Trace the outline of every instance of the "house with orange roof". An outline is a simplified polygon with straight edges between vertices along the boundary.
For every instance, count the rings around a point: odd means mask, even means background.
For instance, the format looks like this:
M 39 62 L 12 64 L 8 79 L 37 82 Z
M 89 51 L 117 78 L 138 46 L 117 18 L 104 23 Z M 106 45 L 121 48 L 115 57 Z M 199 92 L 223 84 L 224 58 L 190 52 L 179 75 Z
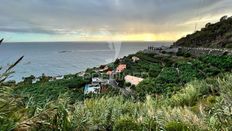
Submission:
M 124 71 L 126 69 L 127 65 L 125 64 L 119 64 L 117 68 L 116 69 L 116 73 L 120 73 Z

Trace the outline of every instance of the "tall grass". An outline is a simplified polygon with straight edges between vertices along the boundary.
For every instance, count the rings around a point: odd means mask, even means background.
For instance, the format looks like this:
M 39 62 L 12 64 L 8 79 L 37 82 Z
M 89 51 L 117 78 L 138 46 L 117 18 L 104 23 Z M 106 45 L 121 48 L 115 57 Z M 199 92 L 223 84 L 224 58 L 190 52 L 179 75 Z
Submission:
M 201 81 L 194 81 L 189 83 L 180 91 L 169 98 L 161 99 L 149 96 L 148 95 L 144 101 L 137 101 L 120 96 L 104 96 L 87 99 L 77 102 L 74 104 L 70 104 L 71 98 L 68 92 L 63 94 L 59 95 L 57 99 L 52 100 L 42 106 L 37 106 L 37 105 L 33 98 L 25 102 L 21 108 L 14 108 L 13 104 L 9 105 L 13 108 L 12 111 L 16 112 L 16 115 L 21 117 L 9 117 L 12 112 L 7 115 L 9 122 L 1 123 L 1 127 L 5 127 L 9 130 L 13 129 L 18 130 L 62 130 L 67 131 L 84 130 L 120 130 L 124 131 L 131 130 L 171 130 L 169 131 L 178 130 L 232 130 L 231 126 L 232 118 L 231 120 L 232 82 L 232 74 L 227 74 L 221 78 L 211 78 Z M 215 100 L 212 104 L 209 109 L 206 109 L 204 104 L 208 105 L 208 103 L 203 101 L 212 99 L 210 98 L 215 98 Z M 11 94 L 11 89 L 4 93 L 4 95 Z M 8 103 L 12 100 L 5 99 Z M 2 111 L 4 110 L 0 110 L 2 114 L 7 114 Z M 6 116 L 2 116 L 6 121 Z M 193 110 L 194 107 L 198 110 Z M 6 98 L 10 98 L 7 95 Z M 13 119 L 15 118 L 21 118 L 19 119 Z
M 14 96 L 12 92 L 13 92 L 13 89 L 10 87 L 6 86 L 5 82 L 13 72 L 12 69 L 22 60 L 24 56 L 22 56 L 12 64 L 11 64 L 4 70 L 5 69 L 0 66 L 0 130 L 13 130 L 16 126 L 16 122 L 20 120 L 24 117 L 22 113 L 22 112 L 26 112 L 25 111 L 23 107 L 23 103 L 20 98 Z M 0 41 L 0 45 L 2 44 L 3 40 L 2 38 Z
M 153 99 L 148 96 L 144 103 L 134 102 L 129 100 L 125 100 L 122 96 L 110 97 L 106 97 L 91 99 L 86 100 L 84 103 L 78 103 L 71 107 L 67 105 L 66 100 L 62 103 L 63 100 L 59 100 L 60 102 L 49 105 L 40 115 L 36 116 L 37 121 L 33 121 L 35 117 L 30 120 L 34 123 L 41 123 L 28 128 L 31 129 L 39 129 L 62 130 L 126 130 L 155 130 L 176 129 L 177 127 L 183 129 L 194 130 L 207 129 L 207 126 L 205 127 L 203 119 L 199 117 L 195 114 L 187 107 L 178 107 L 174 108 L 170 107 L 157 107 L 157 101 Z M 49 114 L 49 116 L 44 114 L 44 111 Z M 42 124 L 44 126 L 39 126 Z

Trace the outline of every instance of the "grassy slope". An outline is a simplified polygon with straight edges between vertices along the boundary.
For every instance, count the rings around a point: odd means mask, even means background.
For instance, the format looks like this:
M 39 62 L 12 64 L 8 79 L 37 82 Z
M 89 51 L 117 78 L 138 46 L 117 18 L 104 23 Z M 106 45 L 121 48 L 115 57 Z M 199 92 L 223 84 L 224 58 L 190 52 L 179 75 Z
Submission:
M 23 109 L 24 111 L 16 112 L 18 116 L 24 116 L 17 120 L 17 129 L 21 129 L 26 128 L 32 130 L 32 129 L 36 130 L 40 129 L 49 130 L 55 129 L 66 130 L 108 130 L 112 129 L 117 130 L 159 130 L 163 129 L 168 130 L 231 130 L 232 128 L 230 123 L 232 122 L 231 116 L 232 84 L 232 74 L 226 74 L 221 78 L 208 78 L 205 80 L 197 80 L 189 83 L 175 94 L 168 98 L 164 96 L 159 96 L 155 97 L 147 96 L 144 102 L 135 101 L 132 99 L 126 99 L 121 96 L 106 96 L 88 99 L 83 102 L 78 102 L 72 105 L 68 104 L 71 98 L 66 94 L 59 95 L 58 99 L 47 103 L 44 108 L 37 109 L 33 115 L 29 115 L 28 110 L 29 107 L 22 107 L 17 110 Z M 8 119 L 12 120 L 15 116 L 8 117 L 5 117 L 4 121 Z M 211 93 L 217 90 L 217 94 Z M 5 128 L 1 127 L 2 131 Z

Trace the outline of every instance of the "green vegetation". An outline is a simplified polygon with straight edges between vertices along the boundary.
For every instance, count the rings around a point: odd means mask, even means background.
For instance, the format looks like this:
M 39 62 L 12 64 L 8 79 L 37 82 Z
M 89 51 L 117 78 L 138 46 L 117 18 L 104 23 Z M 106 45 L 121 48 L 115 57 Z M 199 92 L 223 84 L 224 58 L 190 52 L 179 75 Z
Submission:
M 217 67 L 217 68 L 222 70 L 231 71 L 232 67 L 231 69 L 232 65 L 232 57 L 230 56 L 207 56 L 199 58 L 204 62 L 212 65 L 213 66 Z
M 57 80 L 49 82 L 44 82 L 44 80 L 40 80 L 40 81 L 34 84 L 30 84 L 24 83 L 19 84 L 15 90 L 14 89 L 14 94 L 17 95 L 21 96 L 25 102 L 27 102 L 30 104 L 34 104 L 38 106 L 44 106 L 47 102 L 58 99 L 59 95 L 64 94 L 66 94 L 65 93 L 71 97 L 71 102 L 75 102 L 77 100 L 83 100 L 84 98 L 83 92 L 83 88 L 86 83 L 88 83 L 89 82 L 84 80 L 80 77 L 70 77 L 67 79 Z M 33 103 L 31 103 L 29 102 L 33 101 Z
M 144 102 L 135 101 L 132 99 L 127 99 L 121 96 L 105 96 L 87 99 L 84 102 L 80 101 L 70 104 L 70 100 L 72 99 L 68 93 L 60 94 L 57 99 L 48 101 L 43 107 L 37 107 L 37 103 L 33 103 L 35 99 L 31 99 L 30 103 L 17 99 L 9 95 L 4 97 L 4 102 L 8 103 L 11 99 L 15 99 L 13 103 L 10 103 L 4 106 L 12 108 L 1 108 L 1 130 L 21 129 L 34 130 L 231 130 L 232 128 L 231 124 L 232 120 L 231 118 L 232 82 L 232 74 L 224 74 L 224 77 L 218 78 L 209 78 L 205 80 L 197 80 L 189 83 L 178 92 L 169 98 L 163 96 L 155 97 L 147 96 Z M 212 90 L 216 90 L 220 95 L 212 93 Z M 12 106 L 20 103 L 21 106 Z M 31 109 L 34 105 L 38 108 Z M 7 90 L 8 94 L 12 91 Z M 9 89 L 3 87 L 0 89 Z M 3 104 L 3 100 L 1 100 L 1 104 Z M 2 111 L 7 110 L 7 113 Z
M 165 94 L 169 96 L 178 91 L 187 83 L 197 79 L 201 80 L 205 79 L 209 77 L 216 76 L 221 73 L 227 72 L 231 72 L 232 66 L 232 56 L 215 56 L 211 55 L 207 56 L 203 56 L 199 58 L 195 58 L 183 56 L 177 56 L 169 55 L 161 56 L 153 54 L 147 54 L 140 52 L 133 55 L 130 55 L 121 59 L 122 63 L 127 64 L 127 68 L 122 76 L 128 75 L 132 75 L 144 78 L 146 79 L 138 85 L 135 89 L 139 97 L 144 97 L 148 94 L 152 95 L 156 94 L 160 94 L 164 95 Z M 135 63 L 130 59 L 135 56 L 141 60 Z
M 212 24 L 210 23 L 206 24 L 205 28 L 202 28 L 201 31 L 197 31 L 194 33 L 178 40 L 178 41 L 173 44 L 176 46 L 195 47 L 200 47 L 223 48 L 232 48 L 232 40 L 231 42 L 232 35 L 231 30 L 232 32 L 232 17 L 227 18 L 227 16 L 225 16 L 221 18 L 221 19 L 218 23 Z

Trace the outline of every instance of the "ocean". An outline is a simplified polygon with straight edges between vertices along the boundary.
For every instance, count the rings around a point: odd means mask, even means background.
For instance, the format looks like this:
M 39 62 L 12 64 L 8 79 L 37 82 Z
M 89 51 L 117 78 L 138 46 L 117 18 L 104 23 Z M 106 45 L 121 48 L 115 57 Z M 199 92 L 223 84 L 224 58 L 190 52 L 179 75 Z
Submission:
M 3 43 L 0 47 L 0 65 L 4 69 L 10 64 L 17 60 L 20 56 L 24 56 L 24 58 L 14 69 L 15 73 L 10 76 L 9 80 L 21 81 L 22 77 L 26 77 L 32 75 L 37 77 L 43 74 L 51 76 L 59 76 L 61 75 L 78 73 L 78 72 L 86 70 L 88 68 L 94 67 L 112 62 L 117 58 L 121 58 L 130 54 L 132 54 L 145 49 L 149 46 L 159 47 L 163 45 L 168 46 L 172 43 L 166 42 L 105 42 L 29 42 L 25 43 L 21 42 L 22 43 Z

